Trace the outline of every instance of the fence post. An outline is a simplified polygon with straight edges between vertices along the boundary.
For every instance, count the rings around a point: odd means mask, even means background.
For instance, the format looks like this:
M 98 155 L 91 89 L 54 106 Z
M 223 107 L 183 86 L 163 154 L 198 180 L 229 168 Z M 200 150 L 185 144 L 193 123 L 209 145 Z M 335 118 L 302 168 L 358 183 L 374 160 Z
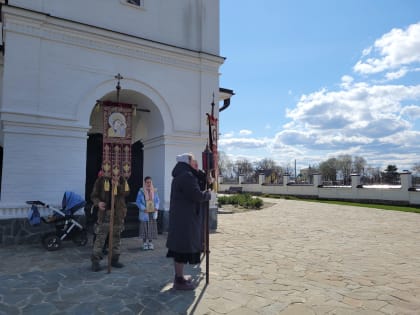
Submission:
M 315 188 L 317 188 L 321 186 L 322 186 L 322 175 L 320 174 L 313 174 L 313 184 Z
M 260 173 L 258 176 L 258 183 L 259 185 L 263 185 L 265 182 L 265 175 L 264 173 Z
M 360 174 L 351 174 L 351 188 L 354 189 L 358 189 L 356 188 L 360 187 Z
M 404 172 L 400 173 L 400 175 L 401 187 L 402 191 L 408 191 L 412 186 L 412 177 L 411 173 L 407 171 L 408 172 Z
M 287 186 L 290 181 L 290 175 L 288 174 L 284 174 L 283 177 L 283 186 Z

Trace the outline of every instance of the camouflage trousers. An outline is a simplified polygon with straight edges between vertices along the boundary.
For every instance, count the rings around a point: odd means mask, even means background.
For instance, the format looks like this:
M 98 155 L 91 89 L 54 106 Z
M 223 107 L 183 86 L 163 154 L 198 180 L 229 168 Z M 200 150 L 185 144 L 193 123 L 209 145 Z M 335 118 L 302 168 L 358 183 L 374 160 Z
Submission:
M 93 250 L 91 258 L 92 261 L 96 260 L 98 261 L 103 258 L 103 254 L 102 250 L 109 232 L 110 222 L 104 222 L 99 224 L 96 224 L 95 229 L 96 238 L 93 245 Z M 122 225 L 114 223 L 113 229 L 112 248 L 112 256 L 120 256 L 121 233 L 122 229 Z

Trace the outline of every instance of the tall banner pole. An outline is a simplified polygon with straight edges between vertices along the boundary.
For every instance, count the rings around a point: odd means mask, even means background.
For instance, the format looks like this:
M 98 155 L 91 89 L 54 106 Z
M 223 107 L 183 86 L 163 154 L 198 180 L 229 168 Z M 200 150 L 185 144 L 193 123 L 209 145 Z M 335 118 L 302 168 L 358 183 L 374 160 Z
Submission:
M 108 274 L 111 270 L 114 242 L 113 238 L 114 234 L 115 215 L 117 210 L 121 212 L 121 209 L 115 209 L 117 196 L 129 191 L 129 187 L 127 181 L 131 174 L 131 133 L 132 115 L 135 115 L 136 110 L 136 106 L 132 104 L 127 104 L 119 102 L 120 84 L 120 80 L 124 78 L 119 74 L 114 77 L 118 80 L 117 87 L 117 102 L 107 101 L 97 101 L 103 107 L 103 147 L 102 170 L 105 178 L 104 187 L 105 193 L 111 196 L 109 232 L 108 265 Z M 120 186 L 122 177 L 124 179 L 125 187 Z M 120 224 L 123 224 L 125 218 L 119 218 Z M 117 213 L 121 216 L 123 214 Z
M 206 201 L 204 205 L 204 246 L 206 262 L 206 284 L 210 283 L 209 282 L 209 257 L 210 253 L 209 246 L 209 213 L 210 209 L 209 205 L 209 201 Z M 209 188 L 208 180 L 209 176 L 210 168 L 211 153 L 209 149 L 208 145 L 206 145 L 206 149 L 203 153 L 203 165 L 205 172 L 206 181 L 206 185 L 205 186 L 207 191 Z
M 115 184 L 113 179 L 111 182 L 111 199 L 110 220 L 109 232 L 108 253 L 108 273 L 111 273 L 111 269 L 113 245 L 114 222 L 115 206 L 115 200 L 114 191 L 117 187 L 116 188 Z
M 203 153 L 203 166 L 205 171 L 206 177 L 206 189 L 210 189 L 210 181 L 212 177 L 215 178 L 215 176 L 212 176 L 212 172 L 215 172 L 216 167 L 217 163 L 217 119 L 214 115 L 214 93 L 213 95 L 213 101 L 211 104 L 212 108 L 211 110 L 211 114 L 206 113 L 209 128 L 208 143 L 204 152 Z M 210 202 L 206 200 L 205 205 L 204 234 L 205 245 L 206 263 L 206 284 L 210 283 L 209 282 L 209 272 L 210 248 L 209 244 L 210 238 L 210 230 L 209 226 L 210 214 L 209 216 L 210 208 Z
M 210 257 L 209 240 L 209 209 L 209 201 L 206 202 L 205 222 L 206 240 L 205 242 L 206 246 L 206 284 L 210 283 L 209 282 L 209 261 Z

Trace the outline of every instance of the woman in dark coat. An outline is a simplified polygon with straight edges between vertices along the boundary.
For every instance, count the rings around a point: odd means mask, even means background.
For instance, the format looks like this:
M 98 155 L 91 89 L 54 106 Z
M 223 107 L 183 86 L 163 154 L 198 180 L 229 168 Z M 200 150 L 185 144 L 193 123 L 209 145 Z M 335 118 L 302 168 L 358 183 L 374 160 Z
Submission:
M 203 208 L 199 203 L 211 200 L 211 195 L 209 191 L 201 191 L 196 173 L 193 167 L 194 156 L 190 152 L 177 156 L 177 163 L 172 172 L 173 179 L 171 189 L 169 216 L 169 228 L 166 246 L 168 249 L 167 257 L 173 258 L 175 271 L 174 288 L 180 290 L 190 290 L 194 289 L 194 285 L 189 280 L 184 278 L 183 270 L 186 263 L 192 264 L 196 264 L 200 263 L 200 253 L 202 250 L 202 239 L 201 235 L 202 231 L 199 210 Z

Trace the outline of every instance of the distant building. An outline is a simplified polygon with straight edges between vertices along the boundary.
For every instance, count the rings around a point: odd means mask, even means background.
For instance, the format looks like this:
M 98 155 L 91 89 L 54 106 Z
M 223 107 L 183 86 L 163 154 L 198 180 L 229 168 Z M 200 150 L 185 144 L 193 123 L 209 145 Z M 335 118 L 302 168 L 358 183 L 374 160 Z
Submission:
M 264 170 L 260 171 L 261 172 L 259 173 L 264 175 L 264 183 L 267 184 L 277 184 L 282 182 L 282 173 L 281 173 L 276 169 L 268 169 Z
M 308 167 L 309 168 L 304 168 L 300 169 L 300 172 L 298 176 L 299 177 L 299 181 L 302 182 L 312 183 L 313 177 L 313 175 L 318 173 L 318 170 L 314 168 Z
M 233 91 L 219 88 L 219 69 L 225 59 L 219 55 L 219 0 L 189 0 L 166 1 L 158 0 L 90 0 L 54 1 L 0 0 L 1 7 L 0 106 L 0 155 L 1 161 L 0 218 L 25 217 L 27 206 L 24 201 L 35 199 L 59 204 L 65 190 L 71 190 L 89 199 L 93 183 L 101 166 L 103 129 L 102 108 L 96 105 L 104 101 L 117 102 L 116 74 L 122 74 L 119 102 L 135 105 L 132 123 L 132 176 L 130 180 L 131 194 L 129 198 L 133 201 L 145 175 L 151 175 L 162 199 L 161 210 L 166 211 L 169 207 L 171 175 L 176 155 L 185 152 L 194 152 L 201 164 L 201 152 L 204 148 L 208 137 L 206 113 L 211 111 L 211 102 L 215 99 L 215 117 L 219 114 L 219 101 L 225 99 L 225 108 Z M 125 135 L 125 126 L 120 132 L 116 137 Z

